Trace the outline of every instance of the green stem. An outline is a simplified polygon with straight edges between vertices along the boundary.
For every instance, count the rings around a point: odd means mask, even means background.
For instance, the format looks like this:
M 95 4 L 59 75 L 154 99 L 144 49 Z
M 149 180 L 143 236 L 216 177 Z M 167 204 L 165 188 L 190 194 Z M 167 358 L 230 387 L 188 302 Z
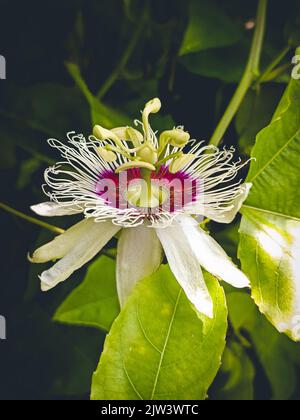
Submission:
M 152 189 L 151 176 L 152 172 L 149 170 L 145 169 L 141 169 L 141 176 L 146 183 L 145 185 L 143 182 L 142 186 L 141 197 L 141 202 L 146 203 L 148 203 L 151 199 Z
M 97 99 L 101 100 L 116 81 L 119 77 L 123 70 L 126 66 L 135 49 L 139 39 L 142 33 L 148 12 L 148 2 L 146 2 L 146 6 L 137 26 L 127 47 L 123 53 L 119 61 L 117 66 L 113 72 L 109 76 L 100 89 L 97 94 Z
M 256 82 L 254 87 L 256 88 L 262 82 L 269 80 L 270 73 L 271 74 L 273 74 L 273 70 L 278 66 L 291 49 L 291 47 L 289 46 L 287 46 L 281 50 L 279 54 L 275 58 L 269 65 L 266 69 L 261 75 Z
M 246 94 L 254 81 L 259 75 L 259 68 L 264 36 L 265 31 L 266 15 L 268 0 L 259 0 L 256 22 L 256 27 L 248 60 L 248 62 L 244 74 L 238 87 L 214 133 L 209 143 L 212 145 L 218 146 L 237 112 Z
M 158 169 L 163 163 L 164 163 L 170 160 L 171 159 L 175 158 L 180 157 L 184 154 L 183 153 L 182 151 L 174 153 L 173 153 L 162 159 L 158 161 L 156 165 Z
M 127 159 L 132 160 L 132 156 L 128 153 L 125 152 L 119 148 L 111 145 L 106 145 L 105 148 L 106 150 L 111 151 L 117 153 L 126 157 Z
M 23 144 L 18 144 L 18 148 L 19 147 L 25 151 L 30 154 L 38 160 L 47 164 L 48 165 L 53 165 L 57 162 L 56 161 L 36 151 L 30 147 Z
M 283 74 L 289 69 L 291 68 L 291 64 L 290 63 L 286 63 L 276 68 L 262 79 L 261 82 L 261 83 L 270 82 L 276 79 Z M 256 89 L 259 86 L 255 86 Z
M 6 211 L 29 222 L 39 226 L 57 234 L 61 234 L 64 233 L 64 230 L 60 228 L 47 223 L 39 220 L 33 217 L 27 216 L 27 215 L 12 208 L 3 203 L 0 202 L 0 208 L 1 208 Z

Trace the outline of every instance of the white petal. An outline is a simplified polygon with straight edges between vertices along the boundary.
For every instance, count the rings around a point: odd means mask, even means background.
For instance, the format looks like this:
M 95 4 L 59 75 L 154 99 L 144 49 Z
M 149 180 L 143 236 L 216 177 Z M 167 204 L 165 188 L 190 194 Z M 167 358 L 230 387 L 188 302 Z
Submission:
M 73 243 L 73 247 L 61 260 L 48 270 L 42 273 L 41 277 L 41 286 L 43 291 L 49 290 L 56 286 L 59 283 L 64 281 L 73 274 L 73 272 L 77 270 L 93 258 L 120 229 L 120 227 L 114 225 L 110 222 L 97 223 L 90 219 L 88 224 L 86 225 L 85 230 L 77 241 Z
M 187 297 L 199 312 L 213 319 L 213 303 L 205 282 L 200 265 L 192 251 L 191 247 L 182 232 L 182 226 L 174 221 L 174 224 L 166 228 L 158 229 L 156 231 L 164 249 L 167 258 L 172 271 L 177 280 L 185 292 Z
M 222 211 L 218 210 L 213 211 L 213 210 L 206 209 L 204 204 L 204 216 L 210 219 L 219 223 L 230 224 L 235 218 L 237 214 L 240 210 L 244 202 L 247 198 L 249 194 L 250 190 L 252 186 L 252 183 L 246 183 L 240 186 L 240 193 L 227 209 Z
M 118 244 L 117 261 L 117 268 L 116 273 L 118 294 L 121 306 L 124 305 L 125 301 L 138 281 L 152 274 L 158 269 L 162 259 L 162 248 L 154 229 L 141 225 L 139 227 L 124 229 L 121 234 Z
M 182 230 L 200 264 L 209 272 L 215 276 L 238 288 L 242 288 L 251 286 L 249 280 L 243 272 L 239 270 L 227 255 L 220 245 L 208 234 L 198 226 L 194 219 L 188 216 L 182 215 L 177 218 L 181 225 Z
M 59 204 L 55 202 L 45 202 L 35 205 L 31 206 L 31 210 L 35 212 L 37 214 L 41 216 L 49 217 L 56 216 L 60 216 L 78 214 L 83 212 L 83 208 L 78 207 L 74 204 L 66 205 Z
M 34 253 L 32 257 L 29 257 L 29 260 L 33 263 L 43 263 L 60 259 L 64 257 L 71 249 L 75 247 L 85 233 L 89 228 L 89 226 L 94 226 L 94 219 L 85 219 L 80 222 L 74 225 L 63 233 L 50 242 L 37 249 Z

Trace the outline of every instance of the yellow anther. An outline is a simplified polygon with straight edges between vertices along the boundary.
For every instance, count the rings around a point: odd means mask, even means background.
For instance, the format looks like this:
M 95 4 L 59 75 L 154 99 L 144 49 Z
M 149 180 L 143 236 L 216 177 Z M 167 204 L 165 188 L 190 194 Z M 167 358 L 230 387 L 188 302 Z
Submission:
M 174 158 L 169 167 L 170 172 L 174 174 L 185 168 L 186 164 L 187 165 L 195 159 L 195 155 L 193 154 L 185 154 L 180 157 L 176 158 Z
M 127 127 L 126 132 L 126 134 L 136 148 L 140 146 L 143 142 L 143 135 L 137 130 L 131 127 Z
M 115 162 L 117 159 L 117 155 L 112 151 L 110 151 L 102 147 L 98 147 L 97 150 L 99 156 L 107 162 Z
M 131 127 L 118 127 L 111 130 L 119 139 L 131 142 L 135 148 L 138 148 L 143 142 L 143 135 L 137 130 Z
M 110 139 L 114 141 L 118 141 L 120 140 L 119 138 L 113 131 L 106 129 L 99 125 L 96 125 L 93 130 L 93 132 L 94 136 L 101 140 L 106 140 Z
M 182 148 L 187 144 L 190 139 L 190 137 L 189 133 L 184 131 L 184 130 L 179 128 L 175 128 L 175 129 L 162 132 L 160 136 L 160 148 L 163 149 L 168 144 L 169 144 L 175 147 Z
M 100 140 L 104 141 L 105 140 L 112 140 L 120 149 L 125 150 L 126 150 L 126 148 L 123 144 L 121 140 L 118 136 L 117 134 L 110 130 L 108 130 L 99 125 L 96 125 L 93 130 L 93 132 L 94 136 Z

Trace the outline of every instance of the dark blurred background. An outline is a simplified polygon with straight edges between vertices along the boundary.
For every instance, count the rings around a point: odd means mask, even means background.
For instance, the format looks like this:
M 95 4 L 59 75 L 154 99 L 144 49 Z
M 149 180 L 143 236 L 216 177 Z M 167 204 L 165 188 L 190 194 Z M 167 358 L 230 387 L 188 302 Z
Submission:
M 212 133 L 242 75 L 249 50 L 257 5 L 256 1 L 199 1 L 195 8 L 195 1 L 175 0 L 60 0 L 42 1 L 0 0 L 0 54 L 5 57 L 7 65 L 7 79 L 0 81 L 0 177 L 1 201 L 29 215 L 29 206 L 44 200 L 41 189 L 44 169 L 59 157 L 45 142 L 50 136 L 64 140 L 66 132 L 74 130 L 89 135 L 95 122 L 116 126 L 138 117 L 144 103 L 153 97 L 160 96 L 163 104 L 162 116 L 154 118 L 156 129 L 169 129 L 175 124 L 185 126 L 196 139 L 208 140 Z M 84 268 L 72 280 L 45 295 L 40 292 L 38 276 L 41 267 L 31 267 L 26 258 L 27 252 L 32 251 L 36 245 L 49 239 L 54 235 L 0 209 L 1 266 L 0 289 L 0 314 L 7 318 L 7 341 L 0 340 L 0 399 L 88 399 L 91 375 L 97 364 L 104 339 L 104 333 L 92 329 L 59 325 L 50 320 L 56 308 L 84 276 Z M 246 158 L 251 151 L 257 132 L 269 122 L 289 78 L 289 64 L 299 40 L 300 14 L 298 0 L 271 0 L 269 5 L 266 40 L 262 60 L 263 68 L 285 47 L 291 46 L 284 59 L 282 70 L 271 80 L 263 84 L 260 90 L 249 93 L 235 121 L 227 132 L 224 144 L 237 146 L 239 154 Z M 256 371 L 253 380 L 256 399 L 272 398 L 271 387 L 254 351 L 249 350 L 249 357 Z M 196 27 L 203 25 L 202 42 L 189 53 L 182 48 L 187 28 L 192 18 L 196 19 Z M 236 235 L 213 226 L 217 235 L 223 239 L 232 255 L 236 255 Z M 282 398 L 300 398 L 296 369 L 293 373 L 293 386 L 288 385 L 290 392 L 282 392 Z M 221 372 L 211 394 L 211 398 L 219 397 L 228 372 Z M 59 219 L 50 221 L 58 226 L 67 228 L 74 220 Z M 82 86 L 84 80 L 93 96 L 98 94 L 98 99 L 91 100 Z M 228 28 L 228 39 L 222 35 L 222 27 Z

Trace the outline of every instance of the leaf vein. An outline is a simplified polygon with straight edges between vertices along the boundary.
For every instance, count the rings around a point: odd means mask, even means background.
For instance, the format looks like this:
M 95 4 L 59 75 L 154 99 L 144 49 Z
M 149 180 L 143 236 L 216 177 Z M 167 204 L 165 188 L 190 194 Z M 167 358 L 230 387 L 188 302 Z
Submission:
M 300 131 L 298 130 L 273 156 L 257 173 L 251 180 L 251 182 L 252 182 L 261 175 L 262 171 L 263 173 L 267 167 L 273 163 L 295 138 L 299 135 Z
M 145 338 L 154 349 L 160 354 L 163 352 L 157 347 L 155 345 L 148 336 L 144 328 L 140 319 L 139 312 L 139 305 L 137 305 L 137 307 L 136 314 L 139 325 L 142 332 Z
M 161 355 L 154 383 L 153 388 L 150 399 L 153 400 L 157 385 L 161 369 L 162 364 L 165 354 L 166 350 L 169 340 L 174 321 L 179 302 L 182 293 L 182 289 L 180 289 L 178 295 L 173 311 L 173 312 L 167 334 Z

